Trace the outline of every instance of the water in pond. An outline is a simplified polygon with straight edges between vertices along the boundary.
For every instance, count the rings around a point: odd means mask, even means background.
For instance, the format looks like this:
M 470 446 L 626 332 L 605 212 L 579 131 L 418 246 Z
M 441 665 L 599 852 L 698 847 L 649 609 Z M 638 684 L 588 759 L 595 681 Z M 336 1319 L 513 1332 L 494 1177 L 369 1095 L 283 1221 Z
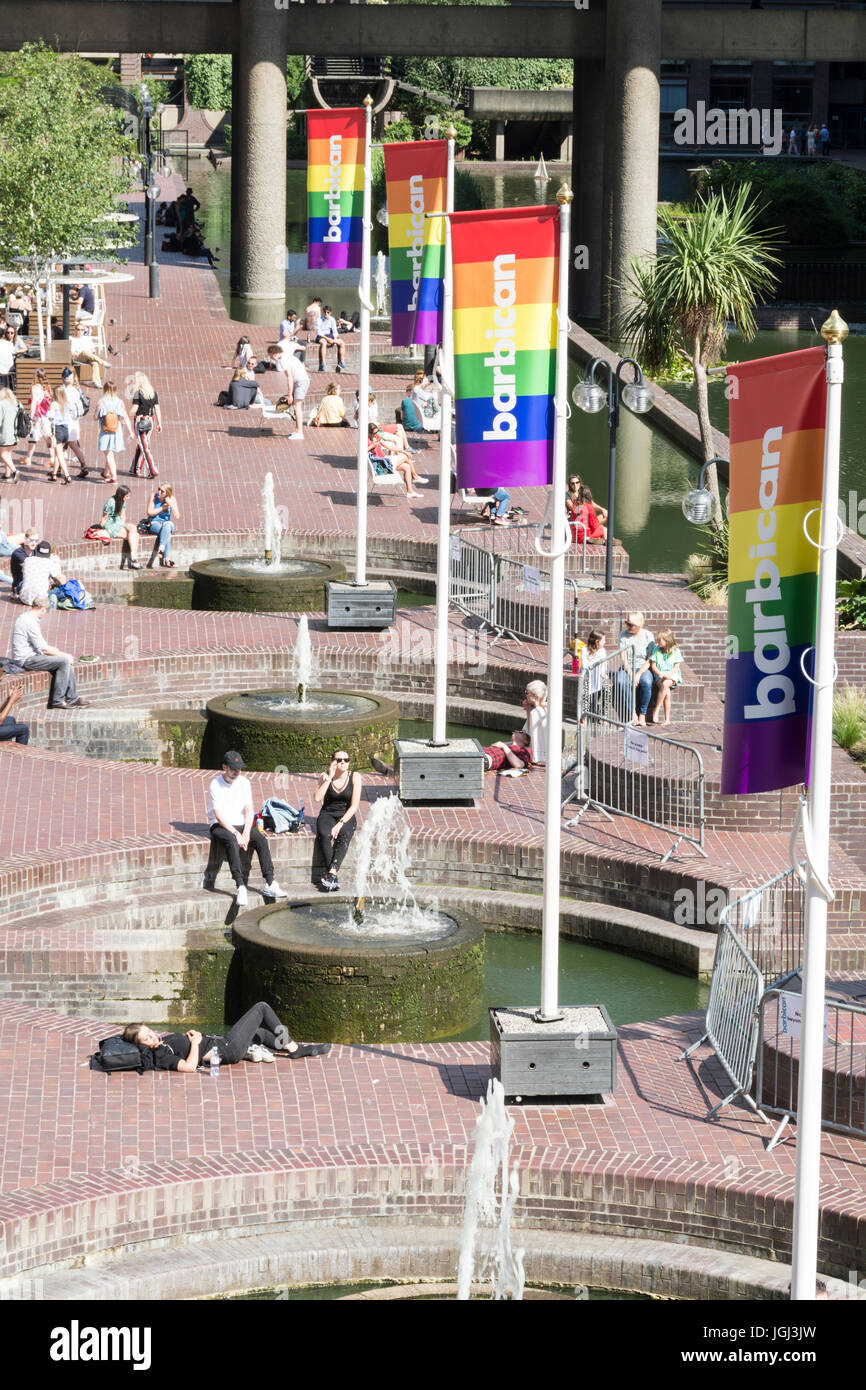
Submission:
M 300 702 L 295 691 L 254 693 L 243 693 L 232 696 L 227 702 L 226 707 L 229 712 L 256 718 L 291 719 L 308 719 L 314 716 L 324 716 L 330 718 L 347 718 L 373 713 L 377 708 L 377 702 L 364 696 L 312 689 L 308 691 L 306 701 Z
M 665 967 L 578 941 L 562 939 L 560 943 L 559 998 L 563 1005 L 603 1002 L 615 1025 L 645 1021 L 706 1007 L 709 986 Z M 475 1023 L 457 1034 L 436 1041 L 463 1040 L 489 1040 L 488 1006 L 533 1003 L 540 998 L 541 939 L 538 933 L 486 931 L 482 1011 Z M 159 1025 L 161 1029 L 198 1027 L 204 1031 L 222 1033 L 227 1023 L 222 1018 L 180 1017 Z M 471 894 L 465 909 L 472 911 Z
M 447 739 L 476 738 L 484 746 L 500 739 L 507 733 L 511 733 L 511 728 L 504 730 L 493 730 L 489 727 L 473 726 L 447 722 L 446 727 L 446 735 Z M 433 726 L 432 721 L 416 719 L 400 719 L 399 724 L 399 737 L 410 739 L 432 739 Z

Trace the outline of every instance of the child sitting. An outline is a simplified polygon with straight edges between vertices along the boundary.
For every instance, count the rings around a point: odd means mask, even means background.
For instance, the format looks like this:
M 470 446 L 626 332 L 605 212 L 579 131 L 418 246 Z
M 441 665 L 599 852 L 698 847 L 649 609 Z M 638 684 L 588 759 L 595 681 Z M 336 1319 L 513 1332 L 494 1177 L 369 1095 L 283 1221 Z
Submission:
M 597 713 L 606 687 L 608 674 L 603 665 L 607 660 L 608 655 L 605 646 L 606 637 L 601 631 L 593 630 L 588 635 L 585 651 L 582 656 L 582 666 L 585 673 L 584 690 L 587 705 L 591 712 Z
M 681 669 L 682 655 L 676 644 L 676 640 L 672 631 L 668 629 L 661 631 L 658 635 L 655 648 L 649 654 L 649 667 L 652 673 L 656 690 L 655 701 L 651 716 L 654 723 L 668 724 L 670 720 L 671 694 L 672 688 L 682 683 Z M 659 720 L 659 713 L 664 708 L 664 718 Z

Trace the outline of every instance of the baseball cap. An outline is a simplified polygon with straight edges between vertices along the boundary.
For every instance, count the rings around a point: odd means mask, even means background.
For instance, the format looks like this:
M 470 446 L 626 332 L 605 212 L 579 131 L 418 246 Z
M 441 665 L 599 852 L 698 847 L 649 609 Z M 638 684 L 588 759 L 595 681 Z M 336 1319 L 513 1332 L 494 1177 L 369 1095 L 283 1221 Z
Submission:
M 222 765 L 227 767 L 233 771 L 239 771 L 245 768 L 245 763 L 241 756 L 238 752 L 232 750 L 225 753 L 222 760 Z

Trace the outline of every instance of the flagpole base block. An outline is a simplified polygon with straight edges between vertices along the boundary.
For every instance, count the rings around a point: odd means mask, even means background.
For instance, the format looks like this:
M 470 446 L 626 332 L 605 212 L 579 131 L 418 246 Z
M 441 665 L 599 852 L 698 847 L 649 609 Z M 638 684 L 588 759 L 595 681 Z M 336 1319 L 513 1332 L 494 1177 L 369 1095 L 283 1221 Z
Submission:
M 472 804 L 483 796 L 485 761 L 481 744 L 474 738 L 453 739 L 438 746 L 425 739 L 399 739 L 394 740 L 395 770 L 400 798 L 405 803 Z
M 564 1007 L 560 1019 L 540 1023 L 536 1006 L 496 1006 L 489 1008 L 492 1072 L 501 1082 L 506 1096 L 584 1099 L 588 1100 L 615 1093 L 616 1087 L 617 1033 L 603 1005 Z
M 327 622 L 328 629 L 382 630 L 393 626 L 396 621 L 397 603 L 397 586 L 392 580 L 379 580 L 360 584 L 351 581 L 339 582 L 332 581 L 326 584 Z

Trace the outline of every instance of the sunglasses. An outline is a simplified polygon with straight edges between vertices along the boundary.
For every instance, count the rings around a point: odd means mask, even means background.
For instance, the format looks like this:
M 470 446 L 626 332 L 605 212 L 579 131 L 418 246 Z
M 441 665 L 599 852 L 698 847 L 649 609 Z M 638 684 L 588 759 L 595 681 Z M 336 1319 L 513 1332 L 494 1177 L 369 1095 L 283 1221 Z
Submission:
M 348 757 L 343 757 L 335 755 L 334 761 L 348 763 L 349 759 Z

